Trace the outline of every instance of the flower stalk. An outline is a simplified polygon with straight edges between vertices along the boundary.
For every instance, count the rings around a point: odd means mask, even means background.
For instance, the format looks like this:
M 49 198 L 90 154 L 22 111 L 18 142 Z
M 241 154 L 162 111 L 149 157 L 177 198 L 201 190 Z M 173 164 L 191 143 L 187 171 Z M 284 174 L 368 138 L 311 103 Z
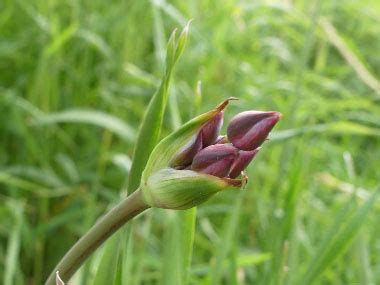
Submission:
M 56 285 L 56 272 L 59 271 L 60 278 L 66 283 L 80 267 L 89 256 L 106 240 L 123 225 L 140 213 L 149 208 L 144 199 L 141 190 L 137 190 L 125 198 L 105 215 L 69 250 L 49 276 L 48 280 L 45 283 L 45 285 Z

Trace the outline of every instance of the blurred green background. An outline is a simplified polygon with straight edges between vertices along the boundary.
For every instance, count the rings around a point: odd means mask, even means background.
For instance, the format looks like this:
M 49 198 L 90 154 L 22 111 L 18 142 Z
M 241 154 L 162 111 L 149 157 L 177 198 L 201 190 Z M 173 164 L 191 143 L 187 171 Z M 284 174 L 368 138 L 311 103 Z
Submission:
M 193 18 L 185 51 L 174 71 L 162 134 L 162 138 L 193 116 L 208 110 L 229 96 L 240 97 L 227 109 L 225 123 L 236 113 L 248 109 L 277 110 L 283 113 L 283 118 L 248 170 L 250 180 L 246 191 L 225 191 L 198 208 L 189 284 L 376 284 L 380 284 L 380 202 L 371 196 L 379 187 L 380 171 L 380 2 L 376 0 L 308 1 L 250 1 L 239 0 L 147 1 L 1 0 L 0 8 L 0 284 L 41 284 L 66 250 L 112 205 L 124 196 L 137 132 L 145 110 L 163 74 L 167 39 L 174 28 L 181 28 Z M 127 264 L 115 256 L 111 268 L 117 268 L 117 277 L 107 284 L 181 284 L 172 279 L 175 274 L 177 233 L 180 229 L 178 212 L 153 210 L 137 219 L 133 226 L 131 239 L 121 244 L 120 253 L 131 252 Z M 77 275 L 74 284 L 92 284 L 104 250 L 100 249 Z M 196 96 L 198 80 L 202 81 L 202 97 Z M 123 266 L 128 266 L 131 275 L 120 277 Z

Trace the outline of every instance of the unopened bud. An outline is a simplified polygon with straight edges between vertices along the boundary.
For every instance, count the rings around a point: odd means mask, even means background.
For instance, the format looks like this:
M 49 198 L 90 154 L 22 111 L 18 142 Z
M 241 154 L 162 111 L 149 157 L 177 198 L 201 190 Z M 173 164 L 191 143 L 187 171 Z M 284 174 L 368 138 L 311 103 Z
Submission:
M 152 207 L 172 209 L 187 209 L 199 205 L 221 190 L 231 187 L 243 187 L 247 181 L 247 176 L 243 174 L 238 179 L 234 179 L 239 176 L 258 152 L 258 148 L 267 137 L 269 133 L 280 118 L 280 112 L 265 112 L 251 111 L 240 113 L 232 119 L 227 131 L 228 137 L 218 136 L 223 122 L 223 110 L 232 98 L 224 101 L 214 109 L 191 120 L 164 139 L 153 149 L 143 173 L 140 186 L 147 204 Z
M 218 138 L 220 130 L 222 126 L 223 122 L 223 117 L 224 115 L 222 111 L 215 116 L 205 124 L 202 127 L 198 133 L 180 150 L 178 152 L 172 162 L 171 166 L 176 168 L 181 167 L 185 167 L 191 164 L 193 159 L 198 152 L 203 148 L 210 145 L 215 143 Z
M 274 126 L 279 120 L 281 118 L 281 114 L 277 112 L 246 111 L 235 115 L 230 122 L 227 131 L 228 138 L 231 143 L 236 147 L 241 150 L 250 151 L 255 149 L 261 145 L 265 140 Z
M 260 148 L 258 148 L 252 151 L 247 151 L 239 150 L 238 154 L 231 167 L 230 173 L 229 176 L 231 178 L 235 178 L 240 175 L 242 171 L 246 168 L 258 152 Z
M 227 177 L 230 171 L 231 166 L 237 156 L 238 150 L 230 144 L 215 144 L 217 145 L 212 145 L 200 151 L 194 158 L 191 168 L 195 171 L 209 174 L 214 176 L 221 177 Z
M 219 135 L 220 130 L 223 124 L 223 120 L 224 114 L 225 113 L 221 112 L 218 114 L 212 119 L 203 126 L 201 130 L 202 140 L 203 144 L 203 148 L 204 148 L 215 143 Z
M 178 153 L 172 162 L 171 166 L 174 167 L 180 167 L 186 166 L 191 164 L 194 157 L 202 148 L 203 143 L 202 142 L 202 137 L 201 133 L 199 133 L 194 136 L 192 140 L 183 147 Z

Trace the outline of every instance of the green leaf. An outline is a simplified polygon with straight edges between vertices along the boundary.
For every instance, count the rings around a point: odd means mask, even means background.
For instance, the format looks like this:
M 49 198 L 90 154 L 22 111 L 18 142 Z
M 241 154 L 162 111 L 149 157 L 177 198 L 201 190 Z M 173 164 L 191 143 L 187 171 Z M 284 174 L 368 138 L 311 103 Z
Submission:
M 50 188 L 46 188 L 42 185 L 10 174 L 4 171 L 0 171 L 0 185 L 3 184 L 7 186 L 11 186 L 15 187 L 19 190 L 27 191 L 39 196 L 44 197 L 57 197 L 70 194 L 74 190 L 70 187 L 64 187 L 66 186 L 55 188 L 54 191 Z
M 173 67 L 173 66 L 175 63 L 176 45 L 176 36 L 177 30 L 175 29 L 172 33 L 168 41 L 167 47 L 166 60 L 166 67 L 169 72 L 170 72 Z
M 101 259 L 96 273 L 95 278 L 92 284 L 95 285 L 113 284 L 116 276 L 118 259 L 118 254 L 120 251 L 120 242 L 123 232 L 124 231 L 120 231 L 110 238 L 106 243 L 103 250 L 103 254 Z
M 175 30 L 170 37 L 167 49 L 167 64 L 165 74 L 163 77 L 159 88 L 152 98 L 149 104 L 139 131 L 133 158 L 128 184 L 128 191 L 131 192 L 135 191 L 138 187 L 140 183 L 142 171 L 143 171 L 150 155 L 153 149 L 159 140 L 165 110 L 168 98 L 168 91 L 172 70 L 178 58 L 173 58 L 176 52 L 175 37 Z
M 74 23 L 59 33 L 57 33 L 51 43 L 45 48 L 44 52 L 46 56 L 50 56 L 58 52 L 64 45 L 66 43 L 74 36 L 77 31 L 79 27 L 77 23 Z
M 177 213 L 180 223 L 180 232 L 179 237 L 180 251 L 181 261 L 179 266 L 179 270 L 181 278 L 182 284 L 187 284 L 190 270 L 193 250 L 194 237 L 195 233 L 196 218 L 197 208 L 196 207 Z
M 270 260 L 272 256 L 271 253 L 254 253 L 250 254 L 242 254 L 237 257 L 238 267 L 251 267 L 265 262 L 266 261 Z
M 239 229 L 239 220 L 240 218 L 242 205 L 245 193 L 242 191 L 237 195 L 235 203 L 229 215 L 225 220 L 223 232 L 222 237 L 218 243 L 216 250 L 215 263 L 212 268 L 210 277 L 211 279 L 209 284 L 214 285 L 222 284 L 223 277 L 225 268 L 224 266 L 228 256 L 230 253 L 233 246 L 234 240 L 236 236 Z
M 22 233 L 23 213 L 24 209 L 21 203 L 12 201 L 9 205 L 10 211 L 12 211 L 14 221 L 12 226 L 9 230 L 8 240 L 7 247 L 6 256 L 4 262 L 4 269 L 3 284 L 6 285 L 16 284 L 17 276 L 20 269 L 19 267 L 20 261 L 19 256 L 21 235 Z
M 196 208 L 195 207 L 191 209 L 183 211 L 172 211 L 165 213 L 167 224 L 165 225 L 164 246 L 163 250 L 164 252 L 164 257 L 162 261 L 162 278 L 161 283 L 164 284 L 183 285 L 188 284 L 188 277 L 190 269 L 192 254 L 194 234 Z
M 103 112 L 93 110 L 79 109 L 71 109 L 60 112 L 47 114 L 39 117 L 32 123 L 35 125 L 41 125 L 61 123 L 86 123 L 95 125 L 106 129 L 114 133 L 124 140 L 129 141 L 135 141 L 135 133 L 134 129 L 118 118 Z
M 185 45 L 187 40 L 189 29 L 191 22 L 190 20 L 186 25 L 182 31 L 178 40 L 178 43 L 176 49 L 175 55 L 174 56 L 176 61 L 181 56 L 184 50 Z
M 169 212 L 165 214 L 165 218 L 166 222 L 165 227 L 165 233 L 163 237 L 164 244 L 163 249 L 163 260 L 161 261 L 162 265 L 162 279 L 160 280 L 160 284 L 171 285 L 181 285 L 185 284 L 182 281 L 180 271 L 181 265 L 180 267 L 181 260 L 179 235 L 180 235 L 178 223 L 179 221 L 178 217 L 177 212 Z

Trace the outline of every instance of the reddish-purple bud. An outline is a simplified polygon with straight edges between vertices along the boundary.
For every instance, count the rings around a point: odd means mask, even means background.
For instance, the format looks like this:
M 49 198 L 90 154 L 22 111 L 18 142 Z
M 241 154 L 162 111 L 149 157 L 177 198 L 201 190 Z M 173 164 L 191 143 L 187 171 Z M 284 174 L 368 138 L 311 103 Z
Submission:
M 235 115 L 230 122 L 227 131 L 228 139 L 233 145 L 239 149 L 247 151 L 251 151 L 255 149 L 261 145 L 266 139 L 274 126 L 279 120 L 281 118 L 281 114 L 278 112 L 247 111 L 246 111 Z
M 247 151 L 239 150 L 238 155 L 235 159 L 231 167 L 230 173 L 229 176 L 231 178 L 235 178 L 240 175 L 242 171 L 246 168 L 258 152 L 260 148 L 251 151 Z
M 238 152 L 236 148 L 229 144 L 218 144 L 216 145 L 212 145 L 200 151 L 194 158 L 192 165 L 192 170 L 208 174 L 219 177 L 227 177 L 230 171 L 231 166 L 237 156 Z
M 209 121 L 202 127 L 201 132 L 202 136 L 203 148 L 204 148 L 215 143 L 219 135 L 220 130 L 223 124 L 223 120 L 224 114 L 221 110 L 221 112 L 217 114 L 214 118 Z
M 199 133 L 195 136 L 194 136 L 192 140 L 179 151 L 179 153 L 172 162 L 171 165 L 173 167 L 183 167 L 187 166 L 191 164 L 194 157 L 202 148 L 203 143 L 202 142 L 202 137 L 201 133 Z

